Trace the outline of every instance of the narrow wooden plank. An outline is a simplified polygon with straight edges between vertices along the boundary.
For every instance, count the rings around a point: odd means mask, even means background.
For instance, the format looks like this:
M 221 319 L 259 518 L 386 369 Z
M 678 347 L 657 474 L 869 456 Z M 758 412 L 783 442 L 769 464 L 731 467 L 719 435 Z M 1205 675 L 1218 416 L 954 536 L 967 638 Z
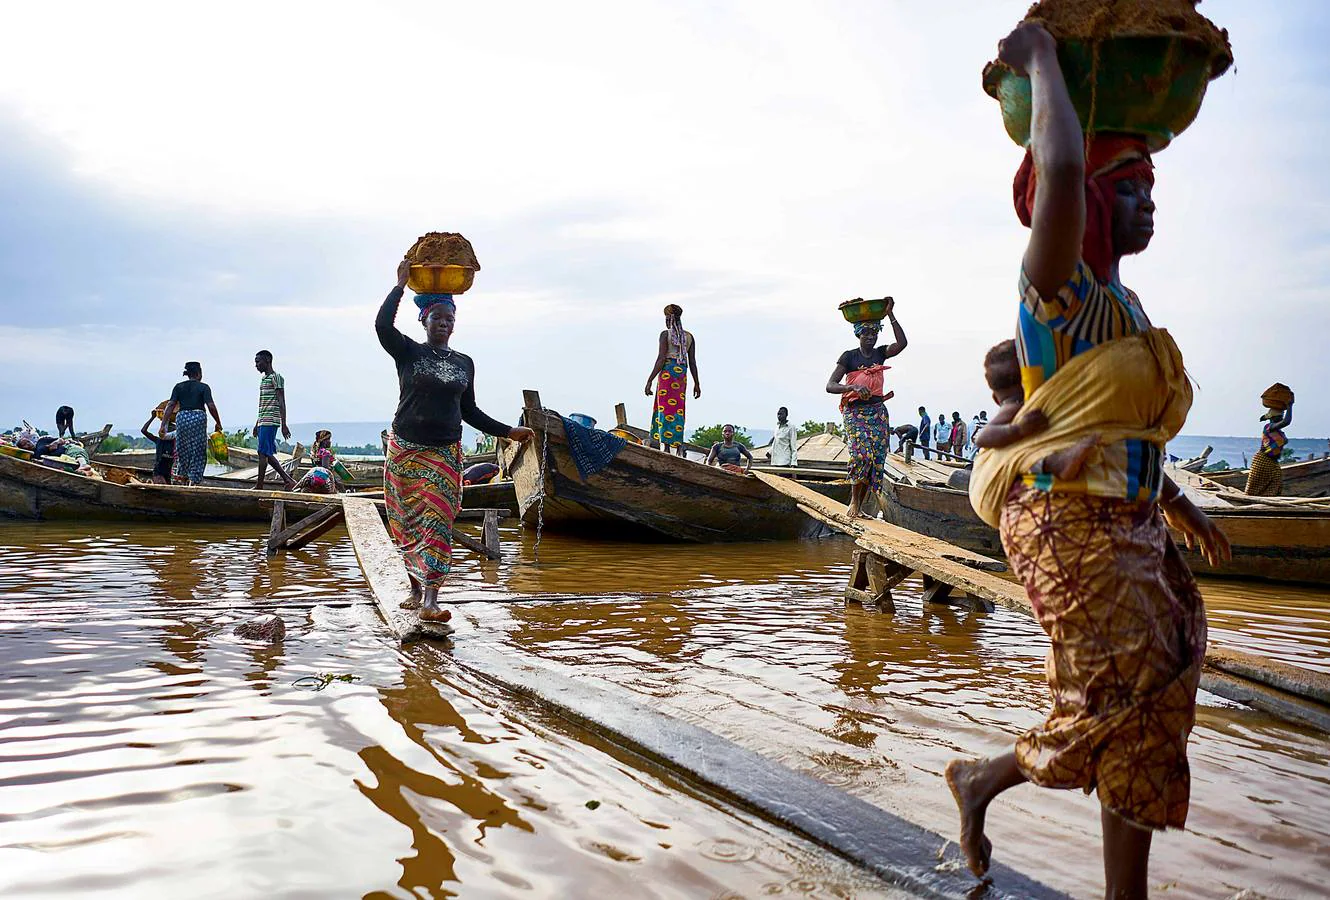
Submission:
M 905 819 L 740 746 L 709 731 L 657 711 L 644 699 L 563 665 L 531 659 L 514 659 L 510 648 L 470 640 L 458 642 L 452 657 L 467 670 L 537 701 L 582 728 L 586 728 L 647 759 L 818 844 L 920 897 L 991 900 L 1056 898 L 1066 896 L 996 861 L 985 884 L 978 883 L 957 861 L 956 844 Z
M 339 506 L 328 506 L 305 517 L 269 536 L 268 545 L 270 553 L 283 548 L 290 539 L 339 515 L 343 512 Z
M 267 547 L 267 556 L 274 556 L 277 550 L 276 537 L 286 528 L 285 503 L 282 499 L 274 500 Z
M 621 402 L 615 405 L 616 426 L 621 427 L 628 425 L 628 421 L 625 404 Z
M 340 509 L 336 509 L 322 521 L 315 524 L 306 531 L 300 533 L 286 542 L 284 549 L 292 551 L 301 549 L 324 535 L 335 527 L 344 522 L 344 512 Z
M 454 527 L 452 534 L 453 543 L 459 544 L 467 549 L 491 559 L 497 559 L 501 557 L 497 549 L 492 553 L 482 540 L 477 539 Z
M 377 507 L 371 500 L 345 496 L 343 501 L 346 525 L 357 557 L 381 615 L 399 641 L 405 643 L 426 638 L 445 638 L 453 632 L 450 625 L 422 622 L 415 611 L 402 609 L 401 604 L 411 598 L 410 583 L 399 553 L 389 536 Z
M 483 542 L 487 555 L 492 559 L 499 559 L 501 555 L 500 539 L 498 528 L 498 510 L 489 509 L 485 511 L 482 530 Z

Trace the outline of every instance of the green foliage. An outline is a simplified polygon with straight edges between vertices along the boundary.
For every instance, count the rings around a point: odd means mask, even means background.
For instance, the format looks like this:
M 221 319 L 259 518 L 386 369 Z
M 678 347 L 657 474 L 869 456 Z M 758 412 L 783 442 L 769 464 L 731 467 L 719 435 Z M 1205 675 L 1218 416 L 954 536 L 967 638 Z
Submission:
M 1227 461 L 1222 459 L 1217 462 L 1204 467 L 1203 472 L 1221 472 L 1230 470 L 1232 468 Z
M 1280 462 L 1294 462 L 1298 461 L 1298 458 L 1293 450 L 1289 447 L 1285 447 L 1280 458 Z
M 703 447 L 709 447 L 713 444 L 724 439 L 722 433 L 723 423 L 695 429 L 690 439 L 691 442 Z M 741 427 L 735 425 L 735 442 L 743 445 L 751 449 L 753 445 L 752 437 Z
M 369 443 L 359 446 L 354 446 L 332 445 L 333 452 L 337 455 L 374 456 L 381 456 L 383 451 L 381 445 L 376 443 Z
M 257 449 L 257 438 L 253 436 L 251 429 L 237 429 L 236 431 L 225 434 L 227 446 L 248 449 Z
M 128 437 L 120 434 L 111 434 L 102 440 L 98 453 L 111 453 L 121 451 L 130 448 L 130 441 Z
M 804 423 L 799 428 L 796 435 L 801 438 L 813 435 L 826 433 L 830 425 L 830 433 L 837 436 L 841 436 L 841 428 L 835 423 L 821 423 L 810 420 Z

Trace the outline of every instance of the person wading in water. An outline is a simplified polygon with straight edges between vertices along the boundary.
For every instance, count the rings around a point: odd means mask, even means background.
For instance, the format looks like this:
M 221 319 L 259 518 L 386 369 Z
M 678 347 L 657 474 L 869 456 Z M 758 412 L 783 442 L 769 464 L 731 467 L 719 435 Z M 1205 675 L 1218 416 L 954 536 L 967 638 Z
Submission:
M 1195 581 L 1165 527 L 1164 519 L 1213 561 L 1230 557 L 1227 539 L 1163 474 L 1163 447 L 1153 440 L 1126 439 L 1103 445 L 1074 481 L 1015 468 L 1047 450 L 1031 440 L 1015 447 L 981 452 L 971 483 L 971 500 L 987 522 L 995 519 L 992 502 L 976 503 L 976 482 L 988 460 L 1007 460 L 985 501 L 996 495 L 1002 545 L 1051 641 L 1047 669 L 1053 708 L 1046 722 L 1020 736 L 1013 751 L 987 760 L 950 762 L 945 777 L 961 812 L 960 845 L 971 870 L 980 877 L 988 870 L 992 847 L 983 830 L 988 805 L 1001 792 L 1030 780 L 1044 787 L 1096 789 L 1101 806 L 1106 897 L 1145 898 L 1152 830 L 1184 826 L 1190 796 L 1186 750 L 1206 641 L 1205 611 Z M 1021 24 L 999 46 L 999 60 L 1030 78 L 1033 100 L 1031 149 L 1016 178 L 1017 216 L 1032 229 L 1021 272 L 1016 339 L 1028 410 L 1047 399 L 1050 430 L 1060 426 L 1055 402 L 1072 407 L 1054 387 L 1131 406 L 1156 401 L 1172 430 L 1182 426 L 1192 394 L 1172 339 L 1152 328 L 1137 297 L 1119 281 L 1120 258 L 1145 250 L 1153 234 L 1153 168 L 1143 142 L 1120 135 L 1100 135 L 1087 144 L 1058 64 L 1055 41 L 1040 24 Z M 1101 423 L 1072 421 L 1051 439 L 1073 442 Z M 1122 353 L 1136 353 L 1159 371 L 1135 372 L 1119 364 Z
M 425 331 L 425 343 L 419 343 L 403 335 L 393 324 L 410 272 L 411 261 L 404 259 L 398 266 L 397 283 L 384 300 L 374 322 L 379 341 L 395 362 L 399 383 L 399 399 L 388 444 L 385 471 L 385 499 L 391 535 L 403 554 L 414 594 L 420 595 L 420 619 L 445 624 L 452 614 L 438 605 L 438 592 L 450 569 L 452 528 L 461 501 L 462 421 L 489 435 L 525 442 L 534 437 L 531 428 L 506 426 L 479 410 L 474 399 L 475 365 L 470 357 L 449 347 L 457 312 L 450 294 L 418 294 L 419 319 Z

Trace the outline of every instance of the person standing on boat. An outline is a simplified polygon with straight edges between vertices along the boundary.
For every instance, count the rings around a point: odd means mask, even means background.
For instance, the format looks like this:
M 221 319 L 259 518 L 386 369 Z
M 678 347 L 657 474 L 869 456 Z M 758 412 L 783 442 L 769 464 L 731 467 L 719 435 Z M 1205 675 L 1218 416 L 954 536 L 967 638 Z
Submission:
M 735 426 L 726 423 L 722 429 L 723 440 L 712 445 L 706 460 L 706 465 L 718 465 L 731 473 L 746 475 L 751 469 L 753 458 L 748 448 L 735 440 Z
M 168 428 L 164 435 L 158 436 L 151 433 L 149 429 L 153 422 L 166 408 L 170 401 L 165 401 L 154 409 L 149 419 L 141 428 L 141 434 L 153 444 L 155 449 L 152 482 L 158 484 L 169 484 L 175 460 L 175 450 L 176 432 L 169 426 L 174 423 L 168 423 Z
M 788 422 L 788 411 L 786 407 L 779 407 L 777 414 L 777 425 L 772 438 L 770 459 L 773 466 L 792 467 L 797 467 L 797 430 Z
M 894 301 L 888 297 L 886 315 L 892 326 L 894 340 L 889 346 L 877 347 L 877 340 L 881 330 L 881 321 L 858 322 L 853 326 L 860 345 L 841 354 L 826 386 L 827 393 L 840 395 L 849 455 L 848 476 L 853 483 L 847 515 L 857 517 L 867 496 L 879 489 L 889 443 L 889 421 L 884 403 L 892 394 L 883 394 L 882 375 L 886 368 L 883 363 L 906 349 L 908 340 L 894 313 Z
M 282 481 L 284 490 L 293 490 L 295 480 L 285 471 L 276 457 L 276 435 L 279 427 L 284 439 L 289 441 L 291 433 L 286 421 L 286 408 L 283 376 L 273 370 L 273 356 L 269 350 L 259 350 L 254 357 L 255 368 L 261 373 L 258 411 L 252 435 L 258 439 L 257 450 L 259 461 L 256 489 L 263 489 L 267 469 L 270 464 Z
M 655 395 L 649 447 L 659 446 L 667 452 L 673 447 L 680 457 L 685 455 L 684 440 L 686 395 L 688 372 L 692 372 L 694 382 L 693 395 L 696 400 L 701 396 L 700 377 L 695 355 L 695 342 L 692 334 L 684 330 L 681 322 L 682 308 L 676 304 L 669 304 L 664 308 L 665 328 L 659 336 L 657 357 L 646 383 L 645 392 L 647 396 Z
M 936 424 L 933 427 L 934 443 L 936 448 L 939 452 L 939 460 L 943 459 L 941 453 L 951 450 L 950 439 L 951 427 L 947 422 L 944 414 L 939 414 Z
M 55 416 L 55 420 L 57 428 L 57 437 L 64 437 L 67 430 L 69 438 L 75 437 L 74 420 L 74 411 L 72 407 L 65 405 L 61 405 L 57 410 Z
M 1047 669 L 1053 708 L 1046 722 L 1019 736 L 1011 753 L 976 761 L 953 760 L 945 777 L 960 811 L 960 845 L 971 870 L 980 877 L 989 869 L 992 846 L 983 833 L 987 807 L 1001 792 L 1028 781 L 1047 787 L 1096 790 L 1101 806 L 1106 896 L 1125 900 L 1148 895 L 1148 860 L 1153 830 L 1184 826 L 1190 801 L 1187 750 L 1207 633 L 1203 603 L 1195 581 L 1165 526 L 1165 518 L 1213 563 L 1230 555 L 1225 536 L 1163 475 L 1163 438 L 1181 428 L 1192 398 L 1181 357 L 1168 335 L 1152 327 L 1136 295 L 1120 283 L 1120 258 L 1146 250 L 1153 234 L 1153 167 L 1145 143 L 1122 135 L 1084 136 L 1062 74 L 1053 37 L 1038 23 L 1022 23 L 999 46 L 999 60 L 1030 79 L 1033 101 L 1030 148 L 1015 180 L 1017 217 L 1032 230 L 1020 272 L 1016 344 L 1028 408 L 1044 403 L 1074 419 L 1083 394 L 1093 395 L 1106 417 L 1125 414 L 1135 437 L 1104 444 L 1076 479 L 1064 481 L 1025 469 L 1025 461 L 1048 449 L 1037 435 L 979 456 L 970 482 L 971 502 L 986 521 L 997 520 L 1006 554 L 1050 640 Z M 1102 428 L 1100 420 L 1059 423 L 1056 411 L 1047 414 L 1065 445 Z M 1144 358 L 1154 371 L 1132 370 Z
M 933 431 L 931 418 L 925 407 L 921 406 L 917 409 L 920 416 L 920 423 L 918 427 L 918 435 L 917 439 L 918 445 L 922 451 L 923 458 L 927 460 L 931 459 L 930 451 L 931 437 Z
M 1265 424 L 1262 429 L 1260 448 L 1252 457 L 1245 492 L 1253 496 L 1279 496 L 1282 492 L 1282 468 L 1280 463 L 1287 440 L 1283 430 L 1292 423 L 1292 401 L 1291 396 L 1285 410 L 1270 409 L 1260 418 Z
M 397 281 L 378 311 L 374 326 L 381 345 L 394 360 L 399 381 L 399 398 L 387 447 L 385 498 L 391 537 L 402 551 L 414 594 L 420 596 L 420 619 L 445 624 L 452 614 L 438 605 L 438 592 L 451 567 L 452 527 L 461 502 L 462 421 L 482 432 L 524 443 L 534 435 L 530 428 L 506 426 L 482 412 L 475 403 L 475 365 L 470 357 L 449 347 L 457 312 L 451 294 L 422 294 L 415 297 L 426 341 L 419 343 L 403 335 L 393 324 L 410 274 L 411 262 L 404 258 L 397 268 Z
M 202 381 L 202 369 L 199 361 L 186 362 L 183 373 L 186 378 L 175 386 L 162 416 L 159 437 L 166 437 L 168 423 L 174 419 L 176 434 L 176 480 L 195 487 L 201 482 L 207 462 L 207 416 L 204 409 L 211 413 L 216 431 L 222 431 L 222 425 L 209 385 Z
M 966 426 L 958 411 L 953 411 L 951 425 L 950 440 L 951 452 L 958 457 L 964 457 L 968 441 L 968 434 Z

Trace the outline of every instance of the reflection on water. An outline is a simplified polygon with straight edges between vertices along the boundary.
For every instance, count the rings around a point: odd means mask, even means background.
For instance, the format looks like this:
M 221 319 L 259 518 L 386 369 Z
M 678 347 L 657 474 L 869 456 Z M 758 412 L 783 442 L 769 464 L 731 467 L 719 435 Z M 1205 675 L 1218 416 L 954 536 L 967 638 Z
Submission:
M 344 534 L 272 561 L 263 557 L 259 527 L 97 525 L 92 535 L 64 525 L 0 527 L 0 761 L 0 892 L 110 896 L 535 896 L 888 896 L 880 884 L 774 828 L 726 808 L 535 708 L 469 676 L 436 647 L 395 648 L 374 612 Z M 530 536 L 505 528 L 505 560 L 496 563 L 458 555 L 459 641 L 477 633 L 521 653 L 561 661 L 652 699 L 655 706 L 947 835 L 954 833 L 954 812 L 939 773 L 953 755 L 998 753 L 1046 710 L 1042 632 L 1022 613 L 923 609 L 912 581 L 901 586 L 894 616 L 841 602 L 851 545 L 841 540 L 713 547 L 593 543 L 545 534 L 537 565 Z M 1193 807 L 1188 832 L 1156 837 L 1151 879 L 1162 896 L 1215 897 L 1251 888 L 1272 896 L 1319 896 L 1330 867 L 1328 740 L 1208 696 L 1192 743 Z M 1095 896 L 1101 884 L 1098 815 L 1093 797 L 1024 787 L 995 804 L 990 825 L 999 858 L 1077 896 Z M 1214 640 L 1319 667 L 1330 632 L 1330 596 L 1295 588 L 1205 584 Z M 260 649 L 230 635 L 236 620 L 274 608 L 288 623 L 284 645 Z M 293 689 L 295 678 L 320 672 L 355 673 L 360 680 L 314 693 Z

